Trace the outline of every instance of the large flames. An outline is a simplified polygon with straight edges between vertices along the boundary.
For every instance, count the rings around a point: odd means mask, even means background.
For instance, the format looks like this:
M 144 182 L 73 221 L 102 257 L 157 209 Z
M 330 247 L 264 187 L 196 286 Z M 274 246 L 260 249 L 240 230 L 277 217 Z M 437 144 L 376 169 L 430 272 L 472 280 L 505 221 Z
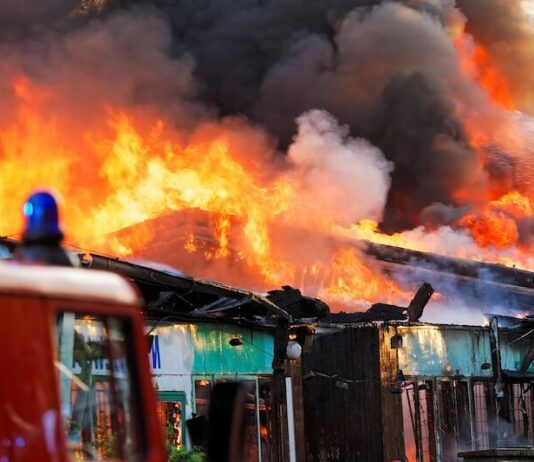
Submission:
M 517 225 L 518 220 L 524 219 L 532 216 L 532 198 L 526 194 L 516 190 L 510 185 L 503 185 L 496 181 L 488 187 L 486 196 L 477 204 L 477 208 L 463 217 L 459 222 L 459 226 L 468 229 L 477 243 L 482 247 L 492 246 L 498 248 L 504 249 L 512 247 L 517 244 L 519 237 Z M 508 111 L 513 110 L 515 106 L 508 83 L 493 62 L 491 57 L 485 48 L 477 43 L 471 35 L 463 32 L 457 35 L 455 39 L 455 45 L 460 57 L 460 64 L 464 72 L 472 78 L 477 81 L 488 97 L 497 108 Z M 481 126 L 470 120 L 465 121 L 472 147 L 478 150 L 480 160 L 483 164 L 487 159 L 487 153 L 483 151 L 484 146 L 495 141 L 502 142 L 513 151 L 519 148 L 517 128 L 507 117 L 503 117 L 490 128 Z M 464 191 L 460 195 L 466 195 Z
M 171 212 L 198 209 L 212 216 L 213 246 L 203 248 L 192 233 L 182 236 L 181 245 L 189 258 L 206 261 L 239 260 L 257 276 L 252 285 L 258 288 L 292 284 L 330 300 L 351 300 L 405 302 L 411 295 L 376 269 L 373 262 L 363 258 L 358 246 L 346 239 L 365 239 L 414 249 L 447 252 L 436 237 L 421 240 L 421 230 L 389 236 L 380 233 L 375 219 L 364 220 L 350 226 L 340 226 L 326 209 L 322 211 L 320 220 L 307 221 L 296 214 L 294 205 L 300 196 L 300 187 L 291 175 L 291 168 L 274 170 L 272 157 L 264 156 L 264 163 L 251 162 L 248 149 L 263 149 L 265 141 L 253 134 L 244 142 L 221 125 L 207 122 L 185 136 L 164 118 L 152 117 L 109 104 L 102 114 L 98 126 L 88 125 L 71 134 L 65 128 L 69 113 L 48 112 L 48 102 L 56 97 L 54 91 L 19 71 L 11 80 L 14 111 L 0 127 L 0 235 L 18 236 L 22 227 L 21 206 L 29 191 L 41 187 L 53 188 L 62 198 L 62 212 L 68 243 L 81 248 L 128 257 L 135 256 L 150 242 L 158 238 L 151 226 L 133 226 Z M 532 216 L 532 198 L 519 191 L 501 188 L 488 197 L 477 200 L 458 223 L 478 243 L 477 256 L 456 247 L 452 255 L 496 260 L 495 249 L 511 249 L 515 260 L 506 263 L 525 264 L 528 252 L 518 250 L 517 220 Z M 506 81 L 494 66 L 488 53 L 464 33 L 455 40 L 464 72 L 480 85 L 492 101 L 504 111 L 514 108 Z M 297 236 L 306 236 L 305 231 L 323 236 L 329 247 L 319 253 L 288 257 L 289 245 L 294 249 L 303 243 L 297 239 L 285 239 L 292 228 L 298 229 Z M 465 120 L 472 146 L 480 151 L 480 163 L 484 162 L 483 145 L 488 142 L 487 130 L 478 130 L 473 121 Z M 224 271 L 208 276 L 226 279 Z M 189 264 L 185 260 L 180 266 L 187 270 Z M 288 231 L 274 232 L 281 225 Z M 248 142 L 258 142 L 259 147 L 250 146 Z M 128 236 L 120 232 L 127 228 Z

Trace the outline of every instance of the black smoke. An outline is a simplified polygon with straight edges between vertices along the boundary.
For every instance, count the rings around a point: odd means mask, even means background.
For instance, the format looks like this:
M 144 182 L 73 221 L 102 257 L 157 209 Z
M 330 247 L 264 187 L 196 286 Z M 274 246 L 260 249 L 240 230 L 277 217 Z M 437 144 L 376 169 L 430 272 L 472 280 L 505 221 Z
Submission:
M 454 108 L 446 92 L 432 74 L 418 71 L 408 74 L 395 76 L 384 90 L 381 104 L 382 114 L 381 128 L 377 135 L 377 143 L 395 165 L 392 175 L 392 183 L 382 225 L 385 231 L 394 231 L 400 228 L 413 228 L 422 222 L 420 214 L 425 209 L 435 203 L 457 205 L 453 192 L 463 189 L 479 187 L 474 181 L 483 181 L 483 175 L 479 175 L 473 180 L 473 172 L 477 172 L 477 161 L 476 154 L 469 146 L 461 124 L 455 117 Z
M 99 6 L 80 11 L 81 1 L 57 0 L 44 2 L 4 0 L 0 6 L 0 45 L 24 39 L 15 60 L 70 89 L 76 94 L 73 100 L 95 101 L 93 82 L 106 81 L 110 99 L 153 105 L 175 115 L 176 124 L 204 117 L 243 116 L 265 128 L 283 151 L 289 145 L 296 130 L 295 119 L 306 110 L 324 109 L 350 128 L 351 137 L 365 137 L 381 148 L 387 159 L 393 162 L 392 184 L 382 226 L 387 232 L 411 228 L 423 222 L 430 210 L 460 210 L 462 205 L 454 193 L 458 190 L 485 190 L 489 177 L 510 178 L 509 170 L 491 162 L 482 170 L 466 136 L 453 96 L 463 103 L 465 113 L 488 114 L 492 109 L 480 88 L 460 71 L 457 53 L 447 27 L 461 15 L 453 0 L 413 0 L 381 2 L 377 0 L 164 0 L 100 1 Z M 504 0 L 463 0 L 458 3 L 467 14 L 467 25 L 504 60 L 507 71 L 523 64 L 525 56 L 499 50 L 499 38 L 524 39 L 524 31 L 506 23 L 519 24 Z M 494 32 L 483 25 L 495 20 L 484 16 L 484 4 L 503 15 Z M 80 86 L 68 73 L 71 68 L 88 70 Z M 48 65 L 65 69 L 58 82 L 57 71 L 48 71 Z M 38 43 L 52 35 L 50 47 Z M 147 24 L 147 39 L 143 39 L 142 20 Z M 165 56 L 177 61 L 170 64 Z M 48 52 L 51 60 L 42 57 Z

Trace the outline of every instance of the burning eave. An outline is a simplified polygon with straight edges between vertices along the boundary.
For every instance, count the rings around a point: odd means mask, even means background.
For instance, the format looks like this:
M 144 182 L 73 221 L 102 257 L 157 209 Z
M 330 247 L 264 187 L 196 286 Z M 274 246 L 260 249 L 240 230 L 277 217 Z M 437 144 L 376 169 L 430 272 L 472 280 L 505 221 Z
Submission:
M 338 249 L 350 249 L 373 263 L 370 267 L 376 276 L 395 285 L 399 282 L 408 281 L 403 296 L 407 296 L 424 282 L 430 282 L 435 290 L 451 300 L 478 307 L 485 311 L 494 308 L 493 302 L 504 301 L 502 308 L 510 314 L 530 313 L 534 306 L 534 273 L 501 265 L 444 256 L 361 240 L 322 235 L 320 231 L 299 230 L 279 223 L 270 230 L 274 233 L 271 237 L 274 242 L 292 235 L 296 245 L 303 240 L 322 242 L 321 251 L 327 248 L 333 253 Z M 185 269 L 188 273 L 223 278 L 231 284 L 245 284 L 250 287 L 260 288 L 265 281 L 258 280 L 258 271 L 252 268 L 240 250 L 240 237 L 243 232 L 243 224 L 235 217 L 230 217 L 232 231 L 229 235 L 224 257 L 219 256 L 221 248 L 216 231 L 217 215 L 197 209 L 185 209 L 152 219 L 117 232 L 114 238 L 137 249 L 136 256 L 165 263 Z M 313 286 L 315 282 L 324 282 L 323 276 L 319 275 L 313 280 L 281 281 L 305 288 Z M 138 242 L 137 237 L 148 235 L 152 236 L 148 241 Z M 346 309 L 329 300 L 334 309 Z M 347 277 L 357 278 L 359 272 L 349 273 Z M 399 302 L 396 300 L 380 300 L 380 293 L 377 301 Z M 324 269 L 327 273 L 330 268 L 326 265 Z M 358 297 L 356 292 L 350 296 Z M 306 270 L 303 274 L 312 274 Z M 387 295 L 383 289 L 382 294 Z
M 147 308 L 152 315 L 157 312 L 166 315 L 186 316 L 190 319 L 242 318 L 251 321 L 261 320 L 274 325 L 277 318 L 281 318 L 291 322 L 292 317 L 263 295 L 225 285 L 216 281 L 199 279 L 175 273 L 170 273 L 154 269 L 148 266 L 140 265 L 122 260 L 95 254 L 87 254 L 81 263 L 88 268 L 112 271 L 122 274 L 132 280 L 140 287 L 147 302 Z M 176 296 L 175 303 L 170 299 Z M 168 300 L 164 299 L 167 292 Z
M 274 303 L 265 295 L 226 285 L 213 280 L 205 280 L 188 276 L 177 272 L 160 270 L 144 265 L 93 253 L 82 254 L 75 252 L 79 257 L 83 268 L 106 270 L 118 273 L 133 281 L 140 289 L 146 301 L 146 313 L 156 317 L 169 316 L 191 320 L 214 319 L 222 318 L 246 321 L 274 326 L 278 318 L 291 322 L 293 318 L 289 313 Z M 0 238 L 0 249 L 4 254 L 0 253 L 0 258 L 11 258 L 21 244 L 17 239 Z

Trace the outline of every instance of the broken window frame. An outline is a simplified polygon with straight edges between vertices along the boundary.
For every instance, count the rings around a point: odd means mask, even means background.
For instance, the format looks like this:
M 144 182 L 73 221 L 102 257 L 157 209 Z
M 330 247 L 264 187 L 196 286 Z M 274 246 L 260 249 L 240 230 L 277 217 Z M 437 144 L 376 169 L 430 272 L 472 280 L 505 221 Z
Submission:
M 268 375 L 252 375 L 246 374 L 242 375 L 238 374 L 194 374 L 192 377 L 192 397 L 193 413 L 197 414 L 196 382 L 202 380 L 208 380 L 212 388 L 215 383 L 222 381 L 228 381 L 251 382 L 254 389 L 255 399 L 255 405 L 256 433 L 258 453 L 258 462 L 266 462 L 262 460 L 261 447 L 261 438 L 260 395 L 259 381 L 263 379 L 271 379 L 272 377 Z M 271 421 L 274 416 L 270 412 L 268 417 Z M 272 453 L 270 458 L 273 458 Z

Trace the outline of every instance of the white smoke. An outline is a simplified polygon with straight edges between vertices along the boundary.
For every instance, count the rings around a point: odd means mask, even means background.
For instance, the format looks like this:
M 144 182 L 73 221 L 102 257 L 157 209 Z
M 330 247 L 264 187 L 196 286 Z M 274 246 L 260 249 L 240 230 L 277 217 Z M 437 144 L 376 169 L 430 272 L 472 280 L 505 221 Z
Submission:
M 414 229 L 398 233 L 400 239 L 410 243 L 417 243 L 416 250 L 443 255 L 449 255 L 463 259 L 477 261 L 481 260 L 481 248 L 466 229 L 455 229 L 449 226 L 442 226 L 434 230 L 425 229 L 422 225 Z M 534 263 L 534 257 L 525 257 L 520 249 L 516 246 L 505 248 L 489 246 L 484 248 L 483 256 L 487 262 L 506 264 L 513 260 L 526 269 L 531 268 Z
M 431 301 L 424 311 L 421 322 L 440 324 L 477 325 L 478 326 L 483 325 L 485 321 L 484 311 L 482 307 L 469 304 L 464 302 L 460 295 L 454 299 L 449 298 Z
M 381 151 L 364 139 L 355 139 L 350 137 L 348 127 L 339 125 L 333 116 L 325 111 L 313 110 L 303 114 L 297 118 L 298 132 L 288 151 L 289 162 L 294 167 L 291 176 L 293 182 L 298 185 L 299 194 L 296 209 L 308 218 L 325 216 L 342 225 L 348 225 L 365 218 L 380 219 L 384 208 L 390 184 L 390 174 L 394 165 L 387 161 Z

